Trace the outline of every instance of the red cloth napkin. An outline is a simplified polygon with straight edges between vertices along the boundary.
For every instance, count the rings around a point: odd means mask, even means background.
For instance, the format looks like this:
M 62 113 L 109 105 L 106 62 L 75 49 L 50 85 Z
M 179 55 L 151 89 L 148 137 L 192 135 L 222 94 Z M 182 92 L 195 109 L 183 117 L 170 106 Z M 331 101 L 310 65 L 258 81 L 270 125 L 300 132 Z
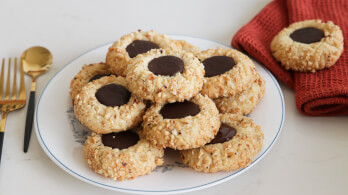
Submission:
M 238 31 L 231 42 L 232 46 L 247 53 L 267 67 L 277 78 L 281 80 L 295 91 L 296 104 L 298 111 L 306 115 L 319 116 L 327 116 L 348 114 L 348 0 L 275 0 L 270 3 L 257 15 L 247 24 Z M 335 65 L 327 69 L 319 71 L 315 73 L 303 73 L 290 71 L 286 71 L 281 65 L 276 62 L 270 52 L 270 44 L 274 36 L 281 30 L 294 22 L 308 19 L 320 19 L 325 22 L 330 20 L 340 27 L 343 33 L 344 39 L 344 51 L 340 58 Z

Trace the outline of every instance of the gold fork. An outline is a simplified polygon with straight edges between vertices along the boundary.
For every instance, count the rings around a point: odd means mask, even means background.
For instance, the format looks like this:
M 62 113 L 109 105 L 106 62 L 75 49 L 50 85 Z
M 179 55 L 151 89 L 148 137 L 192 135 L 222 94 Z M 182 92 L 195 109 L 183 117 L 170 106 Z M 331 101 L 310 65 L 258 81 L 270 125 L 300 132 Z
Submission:
M 0 163 L 1 161 L 1 157 L 3 145 L 3 141 L 7 116 L 8 112 L 10 112 L 21 108 L 24 107 L 26 101 L 26 97 L 24 79 L 23 65 L 21 63 L 20 68 L 20 85 L 19 94 L 17 94 L 17 86 L 16 82 L 17 68 L 17 58 L 15 58 L 14 63 L 14 74 L 12 91 L 12 95 L 10 97 L 10 86 L 11 78 L 10 80 L 11 66 L 11 58 L 9 58 L 8 63 L 8 67 L 7 82 L 4 97 L 3 96 L 4 73 L 5 59 L 6 58 L 3 58 L 2 63 L 0 79 L 0 110 L 2 113 L 0 123 Z

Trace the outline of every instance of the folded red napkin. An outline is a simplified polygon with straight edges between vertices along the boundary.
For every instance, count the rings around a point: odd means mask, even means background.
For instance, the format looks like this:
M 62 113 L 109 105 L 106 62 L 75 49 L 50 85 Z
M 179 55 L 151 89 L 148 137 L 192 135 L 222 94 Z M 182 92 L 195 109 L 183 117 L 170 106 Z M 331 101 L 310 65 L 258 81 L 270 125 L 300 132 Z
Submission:
M 327 116 L 348 114 L 348 0 L 275 0 L 270 3 L 257 15 L 247 24 L 239 30 L 233 38 L 232 42 L 232 46 L 247 53 L 267 67 L 278 79 L 282 80 L 285 84 L 294 89 L 295 93 L 297 109 L 303 114 L 315 116 Z M 344 39 L 344 52 L 334 66 L 314 73 L 304 73 L 289 71 L 285 70 L 281 65 L 277 63 L 271 54 L 270 49 L 270 44 L 274 36 L 281 30 L 294 22 L 308 19 L 320 19 L 325 22 L 330 20 L 340 27 L 343 33 Z

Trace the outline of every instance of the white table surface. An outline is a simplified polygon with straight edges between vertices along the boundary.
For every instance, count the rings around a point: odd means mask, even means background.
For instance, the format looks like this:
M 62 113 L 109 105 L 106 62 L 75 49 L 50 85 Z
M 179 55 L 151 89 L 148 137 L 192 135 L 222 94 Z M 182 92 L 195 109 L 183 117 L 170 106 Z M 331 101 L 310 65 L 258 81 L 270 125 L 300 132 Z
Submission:
M 113 0 L 97 1 L 78 0 L 74 1 L 58 1 L 32 0 L 28 1 L 10 0 L 0 0 L 0 57 L 19 57 L 26 48 L 36 45 L 41 45 L 50 49 L 54 56 L 54 62 L 51 70 L 38 79 L 36 100 L 49 79 L 62 67 L 76 57 L 90 49 L 118 39 L 123 35 L 140 29 L 147 30 L 153 29 L 161 33 L 190 35 L 229 44 L 236 31 L 255 16 L 270 0 L 222 0 L 218 1 L 186 0 L 164 1 L 158 0 L 134 1 L 136 0 L 120 1 Z M 189 193 L 190 194 L 281 194 L 285 195 L 302 194 L 348 194 L 348 116 L 328 117 L 312 117 L 304 116 L 298 113 L 295 106 L 294 91 L 280 83 L 285 100 L 286 113 L 283 129 L 277 141 L 271 150 L 259 163 L 243 174 L 234 179 L 210 188 Z M 28 154 L 23 153 L 24 126 L 27 107 L 9 114 L 7 121 L 2 160 L 0 168 L 0 195 L 23 194 L 48 194 L 52 195 L 71 194 L 93 195 L 98 194 L 125 194 L 107 190 L 88 184 L 73 177 L 59 168 L 48 158 L 39 145 L 34 130 L 32 136 Z M 30 80 L 27 76 L 27 93 L 30 88 Z

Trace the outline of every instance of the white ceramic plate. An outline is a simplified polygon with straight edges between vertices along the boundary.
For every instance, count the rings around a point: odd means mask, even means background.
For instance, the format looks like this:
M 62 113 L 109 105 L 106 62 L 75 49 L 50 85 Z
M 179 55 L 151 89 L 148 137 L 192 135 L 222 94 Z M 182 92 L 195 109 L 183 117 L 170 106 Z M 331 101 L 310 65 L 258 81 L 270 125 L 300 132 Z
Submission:
M 46 153 L 56 164 L 71 175 L 88 183 L 107 189 L 131 193 L 152 194 L 171 194 L 192 191 L 213 186 L 226 181 L 235 177 L 249 169 L 265 156 L 275 142 L 282 128 L 285 113 L 283 96 L 279 86 L 276 80 L 271 73 L 254 60 L 257 69 L 266 81 L 266 94 L 250 116 L 256 124 L 260 125 L 264 133 L 264 144 L 261 151 L 249 167 L 233 172 L 222 172 L 211 174 L 196 172 L 192 169 L 181 163 L 180 157 L 176 151 L 168 150 L 165 154 L 165 162 L 164 166 L 156 168 L 151 174 L 139 177 L 133 180 L 120 182 L 105 178 L 96 173 L 88 167 L 84 160 L 83 153 L 83 143 L 90 132 L 78 122 L 73 113 L 72 106 L 72 102 L 69 93 L 70 82 L 75 75 L 80 71 L 82 65 L 97 62 L 104 61 L 108 48 L 112 44 L 109 43 L 93 49 L 83 54 L 62 68 L 48 83 L 44 89 L 39 100 L 36 111 L 36 132 L 39 142 Z M 183 39 L 203 49 L 222 47 L 224 48 L 229 47 L 216 42 L 199 38 L 184 36 L 172 35 L 172 39 Z

